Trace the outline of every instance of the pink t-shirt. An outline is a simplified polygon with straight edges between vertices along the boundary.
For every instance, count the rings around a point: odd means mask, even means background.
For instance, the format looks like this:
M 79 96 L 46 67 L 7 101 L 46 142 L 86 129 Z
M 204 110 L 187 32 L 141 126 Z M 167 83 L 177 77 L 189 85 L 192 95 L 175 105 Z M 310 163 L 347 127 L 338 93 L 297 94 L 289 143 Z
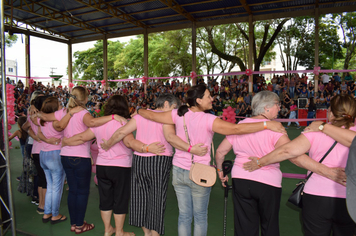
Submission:
M 290 111 L 292 111 L 296 108 L 298 107 L 294 104 L 290 106 Z
M 332 197 L 339 198 L 346 198 L 346 187 L 343 186 L 325 177 L 319 175 L 314 172 L 307 182 L 304 188 L 304 192 L 308 194 L 320 196 Z M 309 140 L 311 146 L 309 152 L 309 156 L 316 161 L 320 161 L 320 160 L 329 149 L 335 141 L 328 136 L 320 132 L 310 132 L 302 134 Z M 328 167 L 338 167 L 345 168 L 349 152 L 349 148 L 339 143 L 338 142 L 331 152 L 325 158 L 322 163 L 323 164 Z M 356 127 L 354 126 L 349 128 L 350 130 L 356 131 Z
M 41 145 L 42 147 L 43 142 L 40 143 L 35 140 L 33 140 L 33 144 L 31 154 L 39 154 L 41 150 Z M 35 135 L 37 135 L 39 126 L 35 125 L 29 117 L 28 116 L 28 120 L 30 123 L 31 129 L 32 129 Z
M 231 174 L 232 178 L 246 179 L 262 183 L 276 187 L 281 187 L 282 177 L 282 173 L 279 167 L 279 163 L 272 164 L 261 168 L 252 172 L 249 172 L 243 169 L 243 163 L 250 161 L 248 158 L 252 156 L 260 158 L 274 150 L 276 144 L 280 138 L 284 134 L 275 132 L 268 130 L 264 130 L 259 132 L 249 134 L 239 135 L 233 135 L 225 136 L 230 143 L 236 156 L 232 170 Z M 246 118 L 238 123 L 254 123 L 258 122 L 269 121 L 266 119 L 258 119 Z
M 136 139 L 144 143 L 149 144 L 155 142 L 159 142 L 165 145 L 165 152 L 160 154 L 161 155 L 168 156 L 172 156 L 173 154 L 173 149 L 172 147 L 166 140 L 163 133 L 163 124 L 154 122 L 146 119 L 139 115 L 136 115 L 132 118 L 136 120 L 136 125 L 137 129 L 136 134 Z M 141 156 L 154 156 L 157 154 L 149 153 L 140 153 L 135 151 L 134 154 Z M 158 112 L 162 112 L 160 111 L 153 110 L 151 111 Z
M 90 112 L 88 112 L 87 110 L 83 110 L 79 112 L 74 114 L 73 115 L 63 133 L 64 137 L 69 138 L 77 134 L 84 132 L 88 127 L 84 124 L 83 119 L 84 115 L 85 115 Z M 81 144 L 77 146 L 68 146 L 62 147 L 60 155 L 65 156 L 73 156 L 77 157 L 90 158 L 90 142 L 86 142 L 83 144 Z M 65 113 L 63 113 L 64 117 Z
M 103 150 L 99 144 L 98 147 L 98 151 L 99 151 L 96 162 L 96 165 L 109 166 L 131 167 L 132 159 L 132 150 L 128 148 L 124 145 L 123 141 L 119 141 L 121 142 L 114 144 L 108 151 Z M 102 143 L 102 139 L 108 140 L 112 136 L 114 132 L 122 126 L 119 121 L 113 120 L 99 127 L 90 128 L 95 135 L 98 143 Z
M 202 112 L 193 112 L 190 110 L 184 115 L 190 141 L 192 146 L 199 143 L 203 143 L 208 149 L 207 155 L 201 156 L 194 156 L 194 162 L 201 163 L 206 165 L 210 165 L 211 158 L 210 154 L 211 150 L 211 145 L 214 133 L 212 129 L 214 120 L 218 118 L 214 115 Z M 191 154 L 186 151 L 183 151 L 176 149 L 173 159 L 173 165 L 190 171 L 191 163 Z M 184 141 L 188 142 L 186 136 L 184 128 L 183 115 L 181 118 L 177 113 L 177 108 L 172 111 L 172 119 L 175 124 L 176 131 L 176 135 L 180 137 Z
M 50 138 L 52 137 L 61 139 L 63 136 L 63 131 L 61 132 L 56 131 L 53 127 L 53 122 L 45 122 L 44 126 L 41 126 L 41 131 L 46 138 Z M 41 150 L 42 151 L 49 152 L 47 151 L 61 150 L 61 141 L 58 145 L 54 145 L 43 142 Z M 65 112 L 63 108 L 62 110 L 56 111 L 54 114 L 56 119 L 60 121 L 61 119 L 65 114 Z M 40 122 L 40 120 L 37 121 Z

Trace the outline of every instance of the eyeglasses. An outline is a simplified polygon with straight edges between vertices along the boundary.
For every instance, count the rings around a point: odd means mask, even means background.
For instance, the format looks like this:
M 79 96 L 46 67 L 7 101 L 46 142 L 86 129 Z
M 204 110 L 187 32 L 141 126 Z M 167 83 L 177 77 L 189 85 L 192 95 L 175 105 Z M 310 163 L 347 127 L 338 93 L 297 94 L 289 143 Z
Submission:
M 281 107 L 281 103 L 279 102 L 275 103 L 275 105 L 276 105 L 280 108 Z

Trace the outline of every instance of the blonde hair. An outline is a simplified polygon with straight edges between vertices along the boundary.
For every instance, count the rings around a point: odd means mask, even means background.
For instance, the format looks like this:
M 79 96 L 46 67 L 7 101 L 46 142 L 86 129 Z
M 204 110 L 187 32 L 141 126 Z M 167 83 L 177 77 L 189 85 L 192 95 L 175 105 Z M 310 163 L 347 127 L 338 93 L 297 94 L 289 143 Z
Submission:
M 333 97 L 330 102 L 330 109 L 333 114 L 334 118 L 332 122 L 333 125 L 340 127 L 344 126 L 347 130 L 348 129 L 352 126 L 354 126 L 354 122 L 356 117 L 356 100 L 351 96 L 347 94 L 341 94 Z
M 68 102 L 67 111 L 69 111 L 74 108 L 78 106 L 83 106 L 81 107 L 85 108 L 86 100 L 88 97 L 88 92 L 86 88 L 79 86 L 77 86 L 73 88 L 71 94 L 69 95 L 70 97 Z

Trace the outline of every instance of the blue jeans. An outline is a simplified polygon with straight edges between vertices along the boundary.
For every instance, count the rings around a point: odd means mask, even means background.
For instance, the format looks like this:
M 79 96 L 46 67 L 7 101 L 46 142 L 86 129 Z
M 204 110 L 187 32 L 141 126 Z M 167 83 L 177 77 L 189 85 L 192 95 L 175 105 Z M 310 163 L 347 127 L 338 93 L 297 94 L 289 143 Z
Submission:
M 90 187 L 91 173 L 91 159 L 89 158 L 76 157 L 66 156 L 61 156 L 62 164 L 66 174 L 69 189 L 68 198 L 68 206 L 70 217 L 71 225 L 75 224 L 78 226 L 83 226 L 85 214 L 88 201 Z
M 61 161 L 60 150 L 56 150 L 54 151 L 50 151 L 46 152 L 42 151 L 40 153 L 40 163 L 45 173 L 47 184 L 47 189 L 45 199 L 44 213 L 48 215 L 51 214 L 56 217 L 59 213 L 59 209 L 61 201 L 65 176 L 64 170 Z
M 289 119 L 296 119 L 297 118 L 296 115 L 296 111 L 291 111 L 290 114 Z M 300 126 L 299 122 L 296 121 L 295 124 L 296 122 L 297 126 Z M 290 126 L 291 122 L 290 123 L 289 121 L 287 126 Z
M 291 99 L 294 99 L 295 93 L 295 87 L 290 87 L 289 90 Z
M 314 118 L 315 114 L 315 111 L 311 111 L 313 112 L 308 112 L 307 117 L 308 119 L 313 118 Z M 308 127 L 311 122 L 312 124 L 312 121 L 308 121 L 307 124 Z
M 177 197 L 179 210 L 178 225 L 178 236 L 191 236 L 191 225 L 194 215 L 194 236 L 206 236 L 207 232 L 208 222 L 207 224 L 208 216 L 208 207 L 211 189 L 211 187 L 203 187 L 196 184 L 189 179 L 189 170 L 183 169 L 173 165 L 173 179 L 172 183 L 174 187 Z

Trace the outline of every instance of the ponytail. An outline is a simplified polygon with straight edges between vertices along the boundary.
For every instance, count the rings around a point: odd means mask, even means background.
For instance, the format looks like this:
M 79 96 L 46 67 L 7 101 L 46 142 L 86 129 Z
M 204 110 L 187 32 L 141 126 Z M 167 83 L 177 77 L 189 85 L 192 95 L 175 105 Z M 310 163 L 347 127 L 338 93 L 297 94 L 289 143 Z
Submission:
M 186 112 L 188 112 L 188 106 L 187 105 L 183 105 L 179 107 L 178 112 L 178 116 L 180 116 L 180 117 L 185 115 Z
M 199 97 L 201 100 L 204 96 L 206 89 L 207 89 L 205 85 L 204 84 L 200 84 L 194 86 L 187 90 L 186 97 L 187 104 L 190 106 L 184 105 L 179 107 L 178 111 L 178 115 L 180 116 L 184 116 L 185 113 L 188 112 L 188 107 L 192 107 L 195 106 L 199 107 L 199 105 L 196 101 Z

